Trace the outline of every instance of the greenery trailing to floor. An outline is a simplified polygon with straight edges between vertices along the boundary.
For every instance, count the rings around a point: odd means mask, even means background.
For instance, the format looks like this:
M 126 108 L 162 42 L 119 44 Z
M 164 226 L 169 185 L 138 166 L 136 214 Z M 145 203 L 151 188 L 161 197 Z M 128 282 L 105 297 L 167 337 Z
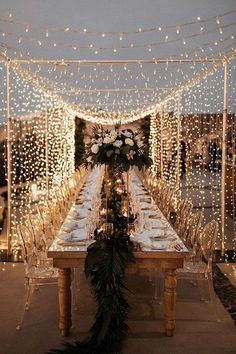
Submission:
M 147 148 L 149 151 L 150 147 L 149 145 L 150 129 L 150 120 L 151 116 L 149 115 L 148 115 L 140 121 L 140 129 L 143 135 L 143 140 L 144 144 Z
M 107 204 L 109 213 L 106 221 L 114 227 L 108 231 L 104 228 L 98 228 L 94 234 L 95 241 L 88 247 L 88 251 L 85 263 L 85 273 L 90 282 L 94 292 L 94 296 L 97 303 L 97 311 L 94 323 L 89 332 L 89 336 L 85 341 L 72 344 L 68 343 L 64 343 L 64 349 L 52 350 L 47 354 L 54 354 L 58 353 L 71 354 L 75 353 L 82 354 L 98 354 L 119 353 L 122 348 L 122 344 L 127 335 L 128 327 L 126 322 L 130 307 L 125 297 L 125 292 L 126 288 L 124 282 L 125 269 L 129 263 L 135 262 L 134 252 L 134 246 L 129 237 L 128 232 L 128 221 L 122 210 L 123 201 L 127 199 L 127 193 L 124 187 L 124 182 L 122 177 L 118 183 L 111 170 L 109 174 L 109 179 L 104 181 L 103 187 L 101 193 L 103 198 L 108 196 Z M 130 210 L 129 217 L 129 222 L 134 222 L 135 217 Z M 109 195 L 106 187 L 109 183 Z
M 129 310 L 129 306 L 124 296 L 124 274 L 127 264 L 134 261 L 133 250 L 133 246 L 126 234 L 109 235 L 108 238 L 99 240 L 92 244 L 88 250 L 88 256 L 86 260 L 85 268 L 86 276 L 90 278 L 95 292 L 95 297 L 98 304 L 98 310 L 96 316 L 96 321 L 91 329 L 92 337 L 92 342 L 95 342 L 97 349 L 97 353 L 116 353 L 121 350 L 123 341 L 126 337 L 128 328 L 126 324 L 126 321 Z
M 62 353 L 96 354 L 117 353 L 121 351 L 123 341 L 126 337 L 128 328 L 126 322 L 129 310 L 129 305 L 124 296 L 125 285 L 124 284 L 124 275 L 126 266 L 130 263 L 134 262 L 133 249 L 133 245 L 126 233 L 121 232 L 118 234 L 108 234 L 104 233 L 104 238 L 98 240 L 89 246 L 85 266 L 85 275 L 89 278 L 94 291 L 95 298 L 98 306 L 95 322 L 91 328 L 89 338 L 83 342 L 75 342 L 75 344 L 68 343 L 64 344 L 64 349 L 60 350 L 52 350 L 48 352 L 49 354 Z

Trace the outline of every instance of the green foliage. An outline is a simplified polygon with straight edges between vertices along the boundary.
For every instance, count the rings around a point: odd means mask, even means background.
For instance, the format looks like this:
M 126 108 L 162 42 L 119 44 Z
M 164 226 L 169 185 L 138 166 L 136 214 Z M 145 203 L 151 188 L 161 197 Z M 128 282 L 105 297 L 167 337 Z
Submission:
M 75 117 L 75 168 L 77 169 L 80 164 L 81 166 L 83 155 L 84 157 L 85 150 L 84 135 L 84 131 L 86 124 L 83 120 L 77 117 Z
M 125 322 L 129 311 L 129 306 L 124 297 L 124 274 L 127 264 L 134 261 L 134 257 L 132 252 L 133 246 L 126 234 L 112 234 L 107 239 L 98 240 L 89 247 L 85 265 L 85 270 L 86 276 L 90 278 L 93 287 L 95 292 L 95 297 L 98 304 L 98 309 L 95 322 L 91 329 L 92 337 L 92 341 L 96 341 L 98 353 L 107 353 L 120 351 L 122 346 L 122 342 L 126 336 L 128 327 Z
M 95 321 L 90 330 L 89 338 L 83 342 L 77 342 L 74 344 L 65 343 L 65 350 L 51 350 L 49 354 L 63 353 L 68 354 L 78 353 L 79 354 L 100 354 L 119 353 L 122 348 L 122 342 L 126 338 L 128 329 L 126 322 L 130 307 L 125 298 L 124 293 L 126 288 L 124 284 L 125 269 L 129 263 L 136 261 L 133 252 L 134 246 L 129 237 L 127 231 L 127 219 L 122 212 L 122 197 L 127 197 L 127 193 L 124 189 L 122 194 L 118 193 L 116 187 L 116 180 L 112 168 L 109 168 L 109 187 L 108 208 L 111 212 L 108 216 L 108 223 L 113 223 L 113 231 L 101 231 L 95 230 L 94 234 L 96 241 L 89 246 L 85 263 L 85 275 L 90 281 L 97 304 L 97 309 Z M 104 181 L 101 193 L 103 197 L 106 195 L 107 181 Z M 133 215 L 130 215 L 129 220 L 131 222 L 135 221 Z M 120 183 L 124 185 L 124 181 L 120 179 Z
M 140 128 L 142 132 L 144 138 L 144 142 L 145 146 L 147 146 L 149 149 L 149 144 L 150 128 L 150 120 L 151 116 L 149 115 L 147 116 L 140 121 Z

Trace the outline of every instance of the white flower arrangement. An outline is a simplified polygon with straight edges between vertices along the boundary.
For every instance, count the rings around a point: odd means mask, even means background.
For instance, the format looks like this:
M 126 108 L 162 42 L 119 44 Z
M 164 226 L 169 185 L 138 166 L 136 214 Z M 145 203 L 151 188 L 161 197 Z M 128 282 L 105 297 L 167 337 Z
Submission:
M 91 140 L 91 141 L 86 147 L 84 162 L 86 167 L 102 164 L 106 164 L 114 168 L 126 171 L 132 166 L 137 166 L 141 168 L 145 166 L 149 167 L 153 161 L 149 158 L 147 149 L 144 145 L 140 131 L 136 131 L 134 132 L 130 129 L 121 130 L 119 126 L 110 131 L 106 130 L 100 127 L 94 127 L 94 135 Z

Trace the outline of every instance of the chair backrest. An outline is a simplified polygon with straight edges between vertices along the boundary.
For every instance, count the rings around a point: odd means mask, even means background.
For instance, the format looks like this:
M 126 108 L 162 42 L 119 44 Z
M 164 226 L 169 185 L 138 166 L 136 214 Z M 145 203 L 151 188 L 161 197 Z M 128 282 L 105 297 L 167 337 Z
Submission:
M 190 213 L 192 209 L 193 205 L 192 204 L 187 198 L 184 198 L 180 200 L 177 207 L 177 214 L 181 217 L 185 216 L 185 215 Z
M 200 240 L 199 238 L 200 245 L 199 250 L 200 254 L 204 259 L 204 260 L 208 262 L 212 260 L 213 253 L 215 245 L 215 243 L 218 231 L 218 223 L 214 220 L 213 220 L 207 224 L 204 228 L 200 234 Z
M 16 229 L 20 242 L 21 240 L 22 248 L 22 257 L 24 262 L 26 275 L 30 273 L 38 266 L 39 262 L 39 254 L 38 256 L 39 251 L 37 248 L 37 243 L 34 236 L 31 231 L 27 226 L 23 225 L 17 225 Z
M 28 216 L 26 223 L 26 224 L 31 231 L 33 236 L 36 241 L 36 243 L 40 244 L 41 247 L 45 249 L 47 248 L 46 235 L 46 225 L 42 220 L 38 212 L 36 210 L 36 213 L 29 213 Z
M 174 194 L 174 190 L 171 190 L 171 188 L 169 188 L 167 193 L 166 194 L 164 201 L 163 209 L 163 213 L 168 220 L 169 220 L 170 216 L 171 206 L 171 202 Z
M 170 188 L 165 182 L 159 192 L 160 194 L 160 207 L 162 210 L 165 206 L 168 195 L 170 191 Z
M 186 198 L 182 199 L 181 199 L 178 205 L 178 207 L 176 219 L 174 226 L 175 229 L 178 235 L 182 238 L 184 238 L 184 235 L 187 229 L 187 225 L 189 221 L 189 218 L 191 214 L 193 206 L 191 202 Z
M 153 190 L 154 198 L 154 199 L 158 205 L 158 207 L 161 202 L 162 198 L 162 196 L 163 192 L 166 186 L 166 184 L 164 180 L 159 179 L 156 184 Z
M 185 235 L 185 242 L 187 247 L 193 248 L 196 243 L 199 243 L 198 238 L 200 234 L 200 229 L 203 216 L 203 212 L 202 211 L 198 211 L 198 212 L 193 213 L 190 219 L 189 220 L 187 227 L 187 231 Z
M 47 256 L 47 253 L 44 247 L 39 243 L 35 237 L 34 233 L 25 225 L 17 225 L 16 229 L 18 237 L 21 242 L 22 246 L 22 257 L 24 262 L 25 274 L 26 278 L 41 278 L 39 279 L 47 278 L 52 275 L 52 269 L 50 264 L 50 260 Z
M 172 196 L 171 203 L 171 207 L 173 211 L 177 212 L 179 203 L 181 199 L 181 191 L 178 189 L 174 189 L 173 198 Z

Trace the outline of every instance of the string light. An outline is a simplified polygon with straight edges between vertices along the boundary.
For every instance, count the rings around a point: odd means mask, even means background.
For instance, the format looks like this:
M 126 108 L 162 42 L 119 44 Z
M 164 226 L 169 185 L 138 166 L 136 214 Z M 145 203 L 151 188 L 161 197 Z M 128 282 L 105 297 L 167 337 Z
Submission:
M 176 53 L 161 63 L 155 58 L 147 63 L 141 61 L 136 67 L 136 72 L 129 69 L 131 63 L 90 63 L 75 63 L 64 60 L 57 62 L 44 61 L 40 64 L 31 60 L 20 63 L 16 61 L 7 61 L 14 73 L 12 92 L 18 92 L 19 98 L 12 97 L 13 117 L 22 114 L 22 120 L 13 119 L 13 148 L 12 163 L 13 167 L 12 180 L 16 186 L 18 175 L 17 170 L 21 167 L 24 160 L 24 174 L 20 174 L 25 179 L 20 181 L 25 192 L 25 199 L 22 205 L 18 204 L 16 189 L 13 189 L 12 208 L 13 227 L 16 222 L 16 213 L 20 211 L 22 215 L 28 210 L 22 207 L 30 205 L 29 196 L 29 190 L 33 175 L 40 176 L 39 188 L 44 192 L 47 188 L 48 183 L 52 189 L 61 184 L 64 179 L 69 177 L 73 171 L 73 120 L 75 115 L 89 121 L 103 124 L 128 123 L 151 114 L 151 147 L 150 155 L 154 160 L 153 170 L 161 172 L 163 178 L 169 180 L 172 185 L 176 184 L 178 172 L 176 168 L 177 135 L 178 99 L 181 94 L 185 101 L 181 108 L 182 114 L 186 108 L 193 118 L 186 121 L 180 139 L 186 132 L 191 142 L 214 130 L 221 117 L 218 111 L 216 115 L 212 108 L 217 106 L 220 112 L 222 108 L 221 95 L 214 87 L 220 88 L 222 66 L 223 60 L 232 61 L 235 56 L 234 44 L 226 51 L 222 50 L 222 61 L 208 63 L 204 61 L 210 50 L 212 59 L 216 53 L 212 48 L 215 44 L 217 48 L 221 43 L 234 38 L 235 34 L 230 34 L 223 37 L 213 39 L 209 45 L 203 43 L 200 50 L 204 56 L 200 56 L 196 48 L 190 51 L 184 50 L 178 54 L 181 58 L 187 58 L 193 54 L 197 60 L 189 60 L 184 73 L 182 66 L 184 59 L 177 63 L 173 63 Z M 180 40 L 184 46 L 190 43 L 189 39 L 215 32 L 221 34 L 236 23 L 231 23 L 212 30 L 203 30 L 203 26 L 195 32 L 183 37 L 169 38 L 169 34 L 163 33 L 164 41 L 141 44 L 130 43 L 111 47 L 115 54 L 119 49 L 132 48 L 147 48 L 148 52 L 152 51 L 153 46 L 165 43 L 175 43 Z M 201 171 L 194 177 L 190 167 L 187 182 L 194 178 L 193 184 L 203 189 L 207 176 L 205 170 Z M 50 167 L 48 171 L 47 182 L 45 175 L 45 149 L 40 149 L 45 139 L 45 120 L 48 120 L 48 139 L 49 155 L 46 162 Z M 108 71 L 112 78 L 114 87 L 99 89 L 95 81 L 100 79 L 107 84 Z M 110 47 L 97 48 L 91 43 L 85 47 L 70 45 L 73 50 L 89 48 L 96 54 Z M 212 213 L 217 215 L 218 196 L 213 192 L 213 173 L 210 192 L 214 209 Z M 40 69 L 31 71 L 23 65 L 33 66 L 38 65 L 47 65 L 46 76 L 39 75 Z M 155 91 L 150 85 L 150 78 L 168 85 L 165 90 L 160 89 Z M 162 63 L 162 71 L 156 70 L 155 75 L 147 73 L 145 66 L 154 66 Z M 131 79 L 141 81 L 144 87 L 135 87 L 133 92 L 126 82 Z M 199 207 L 204 208 L 206 204 L 205 195 L 200 193 L 197 197 Z M 117 39 L 125 42 L 126 32 L 116 32 Z M 191 22 L 173 27 L 176 34 L 180 34 L 180 28 L 191 24 Z M 45 43 L 43 39 L 29 38 L 40 46 Z M 79 82 L 88 80 L 83 87 L 76 86 L 74 76 Z M 113 69 L 114 65 L 120 65 L 122 73 L 117 74 Z M 54 47 L 64 45 L 64 43 L 46 41 Z M 34 163 L 35 169 L 29 170 L 30 163 L 39 156 L 38 160 Z M 32 29 L 31 24 L 25 26 L 25 33 Z M 193 23 L 207 22 L 198 17 Z M 98 32 L 103 38 L 110 33 L 106 32 Z M 137 32 L 144 34 L 146 30 L 140 27 Z M 52 29 L 47 29 L 44 33 L 46 38 Z M 31 109 L 36 112 L 27 120 Z M 198 111 L 206 112 L 204 117 L 199 116 Z M 65 168 L 64 161 L 69 155 L 69 161 Z M 136 105 L 135 109 L 127 110 L 132 104 Z M 66 32 L 73 31 L 69 27 L 62 30 Z M 92 34 L 88 30 L 84 29 L 83 34 Z M 173 68 L 177 69 L 176 74 L 173 78 Z M 214 17 L 214 21 L 219 25 L 220 21 Z M 18 135 L 20 130 L 24 131 L 22 136 Z M 18 41 L 26 38 L 17 36 Z M 161 32 L 161 26 L 154 29 Z M 73 82 L 71 86 L 64 81 Z M 93 66 L 94 76 L 90 73 Z M 200 64 L 200 69 L 196 67 L 196 63 Z M 120 111 L 120 107 L 124 107 L 124 111 Z M 113 111 L 118 104 L 118 110 Z M 33 127 L 37 127 L 37 134 Z M 5 36 L 10 34 L 4 31 Z M 48 104 L 45 108 L 45 99 Z M 193 136 L 192 126 L 195 130 Z M 135 93 L 135 99 L 131 96 Z M 112 110 L 108 109 L 111 104 Z M 118 83 L 122 82 L 123 86 Z
M 24 40 L 25 46 L 29 40 L 32 43 L 37 45 L 40 40 L 42 47 L 47 46 L 59 47 L 65 48 L 69 48 L 73 50 L 88 50 L 93 48 L 93 52 L 96 56 L 99 53 L 106 51 L 113 51 L 114 54 L 120 50 L 133 48 L 136 49 L 143 48 L 147 48 L 147 51 L 150 52 L 150 48 L 158 47 L 158 46 L 168 44 L 169 45 L 180 42 L 181 43 L 181 38 L 179 37 L 173 36 L 173 33 L 169 33 L 164 35 L 164 40 L 157 41 L 154 43 L 146 43 L 140 44 L 140 40 L 138 43 L 134 43 L 134 42 L 121 45 L 117 43 L 115 46 L 116 51 L 115 52 L 113 46 L 100 46 L 96 48 L 95 46 L 85 45 L 78 44 L 78 40 L 75 44 L 68 44 L 68 39 L 64 40 L 64 42 L 62 37 L 60 37 L 60 41 L 55 42 L 50 41 L 49 34 L 50 29 L 48 27 L 42 29 L 42 33 L 45 35 L 44 38 L 30 37 L 27 32 L 27 37 L 22 32 L 21 36 Z M 200 37 L 210 35 L 214 32 L 216 36 L 217 33 L 222 34 L 223 30 L 230 29 L 231 26 L 235 26 L 236 22 L 231 22 L 220 26 L 215 28 L 210 27 L 208 30 L 202 30 L 203 26 L 196 32 L 188 32 L 188 35 L 185 35 L 184 43 L 186 39 Z M 213 19 L 215 23 L 215 16 L 214 18 L 203 20 L 197 20 L 183 24 L 175 26 L 175 32 L 179 33 L 180 27 L 197 23 L 207 23 Z M 19 30 L 17 33 L 6 31 L 4 30 L 5 36 L 9 36 L 17 38 L 18 42 L 19 34 Z M 124 36 L 128 37 L 126 32 L 122 31 L 123 32 L 115 32 L 120 40 L 123 40 Z M 77 33 L 75 30 L 68 27 L 63 28 L 63 32 Z M 138 31 L 129 32 L 132 33 L 148 33 L 149 31 L 139 27 Z M 25 29 L 28 33 L 29 30 L 34 28 L 34 25 L 24 24 Z M 114 32 L 98 32 L 99 36 L 105 37 L 107 35 Z M 92 33 L 85 28 L 81 33 L 83 34 Z M 163 29 L 160 27 L 156 27 L 155 30 L 161 31 Z M 172 26 L 166 26 L 165 29 L 167 30 L 172 28 Z M 223 14 L 224 17 L 230 14 L 230 12 Z M 15 22 L 14 21 L 10 21 L 11 25 Z M 20 52 L 23 53 L 23 49 L 21 48 Z M 55 27 L 52 31 L 56 31 Z M 217 38 L 218 42 L 221 38 Z M 154 27 L 149 30 L 154 30 Z M 19 51 L 19 48 L 14 49 Z M 176 54 L 173 52 L 172 56 Z M 1 20 L 5 21 L 4 19 L 0 19 Z
M 34 23 L 28 23 L 26 26 L 32 29 L 41 31 L 42 33 L 46 30 L 53 32 L 64 32 L 68 33 L 69 32 L 78 34 L 82 35 L 86 34 L 87 35 L 96 35 L 101 36 L 102 34 L 109 35 L 119 36 L 121 32 L 113 31 L 91 31 L 85 28 L 81 31 L 69 27 L 61 28 L 46 28 L 39 26 Z M 212 17 L 201 19 L 199 16 L 194 20 L 178 24 L 181 28 L 186 26 L 189 27 L 198 23 L 208 23 L 215 22 L 219 25 L 222 18 L 232 15 L 236 12 L 236 10 L 232 10 Z M 137 30 L 129 31 L 122 31 L 122 34 L 126 36 L 143 33 L 146 33 L 158 31 L 162 31 L 163 28 L 167 29 L 170 28 L 176 28 L 176 25 L 167 25 L 165 26 L 159 26 L 148 28 L 143 28 L 139 26 Z M 12 14 L 9 14 L 8 19 L 0 18 L 0 22 L 18 25 L 19 26 L 25 26 L 25 23 L 22 23 L 12 18 Z

